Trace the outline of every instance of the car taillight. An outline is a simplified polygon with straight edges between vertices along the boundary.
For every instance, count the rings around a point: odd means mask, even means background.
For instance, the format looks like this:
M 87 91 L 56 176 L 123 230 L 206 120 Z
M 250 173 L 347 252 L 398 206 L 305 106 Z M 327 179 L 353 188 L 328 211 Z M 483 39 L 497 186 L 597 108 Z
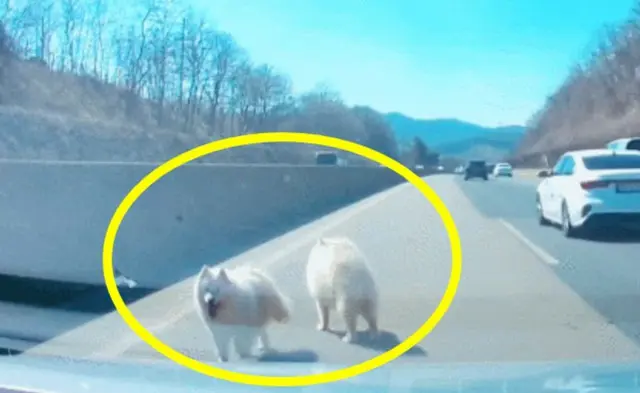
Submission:
M 605 181 L 586 181 L 580 183 L 583 190 L 591 190 L 596 189 L 605 188 L 609 187 L 610 183 L 611 182 Z

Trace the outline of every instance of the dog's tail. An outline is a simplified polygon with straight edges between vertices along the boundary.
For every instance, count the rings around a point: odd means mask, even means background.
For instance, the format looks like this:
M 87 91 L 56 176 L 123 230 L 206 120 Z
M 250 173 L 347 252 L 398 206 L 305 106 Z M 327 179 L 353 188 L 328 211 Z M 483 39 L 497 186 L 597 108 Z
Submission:
M 286 323 L 290 320 L 291 316 L 291 301 L 286 297 L 280 293 L 278 293 L 278 296 L 273 296 L 270 306 L 270 314 L 273 319 L 274 320 L 279 323 Z
M 281 292 L 279 290 L 273 280 L 262 272 L 261 274 L 264 279 L 264 283 L 268 288 L 269 296 L 266 296 L 266 305 L 269 318 L 279 323 L 286 323 L 290 320 L 292 312 L 292 303 L 290 299 Z

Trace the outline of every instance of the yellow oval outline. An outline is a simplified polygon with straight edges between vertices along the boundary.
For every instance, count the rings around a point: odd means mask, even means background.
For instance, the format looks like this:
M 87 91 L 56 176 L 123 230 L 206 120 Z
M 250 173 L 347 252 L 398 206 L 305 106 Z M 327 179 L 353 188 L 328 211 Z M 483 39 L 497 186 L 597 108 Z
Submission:
M 231 382 L 249 385 L 275 387 L 291 387 L 308 386 L 333 382 L 353 377 L 382 366 L 397 358 L 418 344 L 436 327 L 448 310 L 454 298 L 460 281 L 462 266 L 462 253 L 459 235 L 454 221 L 445 205 L 427 183 L 405 166 L 393 159 L 371 148 L 338 138 L 315 134 L 288 132 L 267 132 L 237 136 L 206 143 L 176 156 L 157 167 L 132 188 L 119 205 L 111 219 L 104 238 L 103 255 L 103 272 L 106 286 L 110 297 L 117 311 L 129 327 L 146 343 L 161 354 L 178 364 L 203 374 Z M 426 322 L 404 341 L 388 351 L 366 361 L 349 367 L 318 374 L 294 376 L 272 376 L 254 375 L 221 369 L 188 357 L 162 342 L 138 322 L 122 299 L 117 286 L 113 269 L 113 250 L 117 232 L 126 214 L 133 204 L 148 188 L 165 175 L 179 167 L 205 155 L 231 148 L 262 143 L 300 143 L 324 146 L 343 150 L 362 156 L 389 168 L 405 179 L 418 189 L 433 206 L 441 217 L 449 238 L 452 258 L 452 265 L 448 285 L 438 306 Z

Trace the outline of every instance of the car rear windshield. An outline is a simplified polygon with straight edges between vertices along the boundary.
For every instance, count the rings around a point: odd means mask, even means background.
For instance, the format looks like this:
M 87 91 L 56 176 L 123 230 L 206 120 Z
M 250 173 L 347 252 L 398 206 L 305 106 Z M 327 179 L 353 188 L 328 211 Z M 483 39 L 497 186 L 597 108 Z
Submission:
M 316 157 L 316 163 L 320 165 L 336 165 L 338 160 L 336 154 L 330 153 L 318 153 Z
M 484 161 L 471 161 L 470 164 L 470 166 L 484 166 L 486 165 Z
M 640 139 L 632 139 L 627 145 L 627 149 L 632 150 L 640 150 Z
M 640 169 L 640 155 L 604 155 L 600 156 L 583 157 L 583 160 L 585 167 L 590 170 L 635 169 Z

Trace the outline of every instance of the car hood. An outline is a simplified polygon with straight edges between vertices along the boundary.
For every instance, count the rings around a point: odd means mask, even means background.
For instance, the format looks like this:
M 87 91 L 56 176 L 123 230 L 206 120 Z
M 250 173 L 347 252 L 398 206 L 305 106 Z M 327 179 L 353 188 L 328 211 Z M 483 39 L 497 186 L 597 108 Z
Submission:
M 571 363 L 452 364 L 446 365 L 423 363 L 398 363 L 385 366 L 349 380 L 317 386 L 297 388 L 279 388 L 280 390 L 312 392 L 387 392 L 391 391 L 426 392 L 522 393 L 531 392 L 640 392 L 640 363 L 609 364 Z M 143 362 L 87 361 L 56 358 L 19 356 L 0 358 L 0 392 L 68 392 L 138 392 L 145 388 L 156 393 L 225 391 L 230 392 L 253 392 L 257 387 L 218 380 L 167 362 Z M 325 372 L 338 368 L 334 365 L 325 365 L 317 363 L 255 363 L 231 365 L 226 368 L 253 374 L 272 375 L 299 375 Z

